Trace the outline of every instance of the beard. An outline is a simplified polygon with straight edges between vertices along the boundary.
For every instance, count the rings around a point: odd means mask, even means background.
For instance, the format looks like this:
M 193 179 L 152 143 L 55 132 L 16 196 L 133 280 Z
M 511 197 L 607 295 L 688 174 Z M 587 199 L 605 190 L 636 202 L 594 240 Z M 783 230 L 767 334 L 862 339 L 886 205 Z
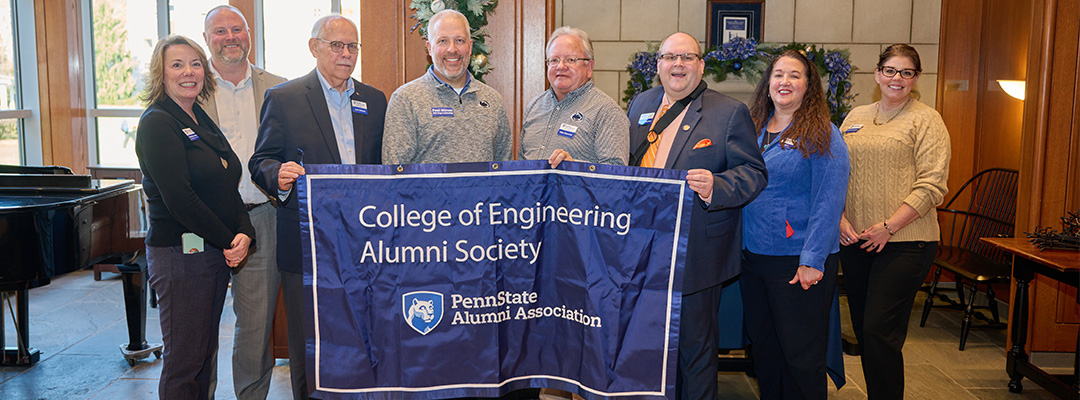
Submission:
M 225 63 L 234 64 L 246 61 L 248 53 L 249 52 L 238 47 L 239 51 L 238 53 L 229 51 L 223 47 L 215 53 L 215 58 Z
M 440 65 L 434 65 L 435 69 L 440 73 L 448 78 L 452 80 L 457 79 L 462 77 L 466 74 L 468 70 L 466 67 L 462 67 L 459 71 L 455 73 L 451 73 L 447 68 L 439 66 Z

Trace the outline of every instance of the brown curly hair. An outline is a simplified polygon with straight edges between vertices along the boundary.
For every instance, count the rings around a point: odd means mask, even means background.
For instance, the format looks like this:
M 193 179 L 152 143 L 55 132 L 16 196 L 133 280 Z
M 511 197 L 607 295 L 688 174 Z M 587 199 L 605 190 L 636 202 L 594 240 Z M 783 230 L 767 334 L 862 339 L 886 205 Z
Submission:
M 781 144 L 790 139 L 805 158 L 809 158 L 811 154 L 831 155 L 830 149 L 832 128 L 829 111 L 820 79 L 821 76 L 815 64 L 801 52 L 788 49 L 772 59 L 762 76 L 755 90 L 751 108 L 751 115 L 759 136 L 775 109 L 775 105 L 769 96 L 769 89 L 772 72 L 779 58 L 788 57 L 803 63 L 804 77 L 807 81 L 806 88 L 800 107 L 795 113 L 790 127 L 783 132 L 780 139 Z

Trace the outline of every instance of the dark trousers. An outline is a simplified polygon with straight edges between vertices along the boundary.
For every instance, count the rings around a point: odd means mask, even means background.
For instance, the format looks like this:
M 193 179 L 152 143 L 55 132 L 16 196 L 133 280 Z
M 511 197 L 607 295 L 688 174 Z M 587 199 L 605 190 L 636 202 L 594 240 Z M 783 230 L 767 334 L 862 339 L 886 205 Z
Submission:
M 303 274 L 281 271 L 281 278 L 283 294 L 287 318 L 287 329 L 291 383 L 292 383 L 293 398 L 297 400 L 309 399 L 310 393 L 307 382 L 306 347 L 304 301 Z
M 916 294 L 927 276 L 933 260 L 937 246 L 937 242 L 888 242 L 880 253 L 870 252 L 858 248 L 861 243 L 842 247 L 840 253 L 854 331 L 860 346 L 862 363 L 869 399 L 904 399 L 904 370 L 902 350 L 905 341 L 911 312 Z
M 717 373 L 719 366 L 718 356 L 719 352 L 719 343 L 718 310 L 721 296 L 722 286 L 718 285 L 690 294 L 683 294 L 680 315 L 678 365 L 676 377 L 676 398 L 680 400 L 716 400 L 718 396 Z
M 219 326 L 231 273 L 221 250 L 206 246 L 206 251 L 195 254 L 182 254 L 180 246 L 166 247 L 147 246 L 147 255 L 150 286 L 157 292 L 163 344 L 163 364 L 159 385 L 159 399 L 208 399 L 211 382 L 215 378 L 212 367 L 216 354 Z
M 827 399 L 826 355 L 830 312 L 837 282 L 839 259 L 837 254 L 827 256 L 823 279 L 805 291 L 799 283 L 789 284 L 797 272 L 800 256 L 765 256 L 744 251 L 741 281 L 745 328 L 751 342 L 750 347 L 762 399 Z

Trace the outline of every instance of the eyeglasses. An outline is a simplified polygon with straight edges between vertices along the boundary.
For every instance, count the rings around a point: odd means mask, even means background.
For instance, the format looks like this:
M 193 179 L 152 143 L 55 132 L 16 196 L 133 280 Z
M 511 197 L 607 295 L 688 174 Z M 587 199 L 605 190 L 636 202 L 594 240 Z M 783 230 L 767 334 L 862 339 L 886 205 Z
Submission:
M 669 53 L 659 54 L 658 57 L 660 59 L 669 62 L 673 62 L 677 60 L 675 59 L 680 59 L 684 62 L 695 62 L 701 59 L 701 55 L 694 53 L 675 54 Z
M 898 72 L 902 78 L 907 79 L 911 79 L 915 77 L 918 73 L 918 71 L 914 69 L 898 69 L 891 67 L 886 66 L 878 69 L 886 77 L 893 78 Z
M 334 53 L 341 53 L 347 47 L 350 54 L 357 54 L 361 46 L 360 43 L 355 42 L 353 43 L 346 43 L 339 41 L 330 41 L 319 38 L 315 38 L 315 39 L 330 45 L 331 49 Z
M 546 65 L 549 67 L 553 67 L 558 66 L 560 62 L 569 67 L 573 67 L 577 66 L 581 62 L 587 62 L 593 60 L 590 58 L 578 58 L 571 57 L 567 58 L 553 58 L 545 60 Z

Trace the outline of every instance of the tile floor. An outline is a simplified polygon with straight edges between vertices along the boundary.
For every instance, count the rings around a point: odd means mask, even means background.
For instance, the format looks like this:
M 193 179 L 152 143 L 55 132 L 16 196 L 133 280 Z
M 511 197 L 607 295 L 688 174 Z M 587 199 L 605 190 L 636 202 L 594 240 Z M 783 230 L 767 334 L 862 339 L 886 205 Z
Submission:
M 117 275 L 105 274 L 103 281 L 93 281 L 91 271 L 82 271 L 58 277 L 51 285 L 30 290 L 31 345 L 42 352 L 41 361 L 32 367 L 0 367 L 0 399 L 156 399 L 161 361 L 150 357 L 131 368 L 120 354 L 118 346 L 127 341 L 121 283 Z M 1005 332 L 976 325 L 970 334 L 966 350 L 962 352 L 957 349 L 961 313 L 957 311 L 934 309 L 925 328 L 917 327 L 923 297 L 920 293 L 904 353 L 907 373 L 906 395 L 907 399 L 1053 399 L 1050 394 L 1026 380 L 1023 394 L 1010 394 L 1006 388 L 1008 378 L 1005 372 Z M 231 376 L 231 355 L 235 317 L 232 312 L 230 295 L 225 305 L 221 323 L 217 399 L 235 399 Z M 743 373 L 723 372 L 718 375 L 722 399 L 756 399 L 756 382 Z M 844 356 L 848 384 L 838 392 L 830 382 L 830 399 L 865 399 L 864 383 L 858 357 Z M 286 399 L 290 397 L 287 360 L 277 360 L 268 399 Z M 1051 370 L 1058 373 L 1071 373 L 1072 354 L 1035 354 L 1036 362 L 1062 367 Z M 156 309 L 148 309 L 147 337 L 150 342 L 161 342 Z M 14 344 L 14 330 L 5 301 L 6 344 Z

